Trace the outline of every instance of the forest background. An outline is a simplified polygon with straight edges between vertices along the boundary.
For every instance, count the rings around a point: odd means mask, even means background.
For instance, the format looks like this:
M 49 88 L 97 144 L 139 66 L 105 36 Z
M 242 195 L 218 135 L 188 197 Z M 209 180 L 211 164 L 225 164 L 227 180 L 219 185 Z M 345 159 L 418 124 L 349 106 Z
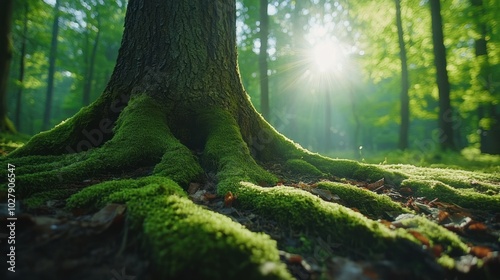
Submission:
M 336 158 L 352 158 L 373 163 L 409 163 L 434 166 L 458 164 L 465 168 L 499 172 L 498 158 L 483 154 L 500 154 L 500 43 L 499 24 L 500 4 L 498 0 L 465 0 L 441 1 L 442 28 L 450 107 L 445 113 L 446 125 L 452 130 L 451 145 L 442 145 L 450 139 L 438 122 L 442 97 L 436 78 L 436 55 L 433 41 L 435 34 L 429 1 L 380 0 L 376 1 L 334 1 L 326 0 L 292 1 L 237 0 L 237 31 L 240 74 L 254 105 L 276 129 L 306 148 Z M 104 89 L 113 69 L 120 44 L 127 1 L 121 0 L 114 1 L 48 0 L 44 1 L 14 0 L 12 29 L 13 49 L 7 95 L 7 115 L 19 132 L 30 135 L 49 129 L 71 116 L 97 98 Z M 467 162 L 461 165 L 454 155 L 443 151 L 460 151 Z

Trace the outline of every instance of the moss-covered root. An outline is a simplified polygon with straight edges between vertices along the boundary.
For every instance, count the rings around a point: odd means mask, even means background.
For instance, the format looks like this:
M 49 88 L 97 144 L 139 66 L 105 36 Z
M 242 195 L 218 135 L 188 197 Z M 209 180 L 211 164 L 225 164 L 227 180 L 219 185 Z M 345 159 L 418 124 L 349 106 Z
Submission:
M 467 188 L 455 188 L 449 185 L 439 181 L 427 179 L 407 179 L 402 182 L 401 187 L 411 189 L 415 196 L 425 197 L 431 200 L 436 198 L 441 201 L 456 204 L 466 208 L 489 210 L 497 212 L 500 212 L 500 195 L 499 193 L 494 194 L 482 193 L 478 191 L 473 187 Z M 496 189 L 499 191 L 500 187 Z
M 279 264 L 279 256 L 276 246 L 276 242 L 266 235 L 249 231 L 229 218 L 206 210 L 194 204 L 187 199 L 174 196 L 163 199 L 158 199 L 154 204 L 148 205 L 148 215 L 144 221 L 144 233 L 154 249 L 154 258 L 161 269 L 165 278 L 190 279 L 236 279 L 243 276 L 247 279 L 291 279 L 283 264 Z M 131 203 L 131 211 L 143 211 L 144 206 L 139 203 Z
M 378 219 L 396 216 L 403 213 L 410 213 L 411 211 L 394 201 L 386 195 L 381 195 L 352 185 L 332 182 L 319 182 L 316 188 L 325 189 L 338 196 L 347 207 L 356 208 L 363 214 L 373 219 Z
M 160 164 L 154 172 L 170 175 L 179 171 L 177 165 L 187 164 L 191 167 L 174 176 L 176 180 L 184 184 L 188 181 L 197 177 L 202 174 L 202 170 L 185 148 L 176 140 L 168 128 L 165 113 L 162 107 L 151 98 L 146 95 L 139 95 L 132 99 L 129 104 L 122 112 L 116 123 L 114 136 L 101 147 L 84 152 L 59 156 L 59 164 L 52 156 L 50 159 L 52 163 L 47 165 L 33 164 L 33 170 L 29 170 L 29 166 L 23 166 L 23 172 L 19 172 L 19 194 L 22 198 L 32 194 L 72 182 L 77 182 L 106 173 L 120 172 L 143 166 L 152 166 L 160 161 Z M 11 160 L 26 161 L 28 157 Z M 72 158 L 76 161 L 69 162 Z
M 10 153 L 8 157 L 13 158 L 34 155 L 58 155 L 74 150 L 78 150 L 79 142 L 81 146 L 85 140 L 89 144 L 89 135 L 94 134 L 93 131 L 98 128 L 101 139 L 100 143 L 94 143 L 94 147 L 104 143 L 105 138 L 109 138 L 113 122 L 120 111 L 115 108 L 115 112 L 111 114 L 106 113 L 111 110 L 106 107 L 105 99 L 101 97 L 91 105 L 83 108 L 79 112 L 69 119 L 61 123 L 52 129 L 38 134 L 33 137 L 23 146 Z
M 217 110 L 208 114 L 203 114 L 200 118 L 204 124 L 202 126 L 208 130 L 204 133 L 207 135 L 203 156 L 203 162 L 211 169 L 218 171 L 217 175 L 218 181 L 231 180 L 237 182 L 243 180 L 263 184 L 273 184 L 277 182 L 277 178 L 259 166 L 255 161 L 251 155 L 247 145 L 243 140 L 238 126 L 234 118 L 227 112 L 223 110 Z
M 347 248 L 353 248 L 361 250 L 369 256 L 373 256 L 388 253 L 395 255 L 400 261 L 404 261 L 406 257 L 411 258 L 408 253 L 412 251 L 408 248 L 408 243 L 421 244 L 412 234 L 400 228 L 393 230 L 354 211 L 338 204 L 326 202 L 311 194 L 294 188 L 286 187 L 263 188 L 243 181 L 239 184 L 227 184 L 223 183 L 218 186 L 220 192 L 230 191 L 237 196 L 237 205 L 246 208 L 250 208 L 262 215 L 269 217 L 279 222 L 302 230 L 306 228 L 313 229 L 325 238 L 341 244 Z M 445 229 L 438 226 L 441 236 L 436 235 L 428 236 L 438 244 L 446 243 L 447 251 L 454 254 L 465 253 L 466 246 L 455 237 L 450 239 L 451 233 Z
M 239 224 L 224 216 L 210 211 L 196 205 L 186 198 L 186 195 L 176 183 L 163 177 L 148 177 L 138 180 L 124 180 L 107 182 L 89 187 L 74 195 L 68 200 L 68 207 L 73 208 L 101 206 L 109 202 L 128 203 L 128 214 L 132 227 L 143 232 L 146 243 L 146 249 L 152 253 L 151 259 L 155 265 L 161 279 L 235 279 L 242 276 L 246 279 L 292 279 L 283 264 L 279 263 L 279 256 L 275 242 L 266 235 L 257 233 L 252 233 Z

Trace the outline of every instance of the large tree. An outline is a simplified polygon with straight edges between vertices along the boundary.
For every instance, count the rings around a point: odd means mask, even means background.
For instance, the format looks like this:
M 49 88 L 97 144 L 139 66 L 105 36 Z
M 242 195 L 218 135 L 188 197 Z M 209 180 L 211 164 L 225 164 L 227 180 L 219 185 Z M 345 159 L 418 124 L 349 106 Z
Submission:
M 66 208 L 95 210 L 110 202 L 126 203 L 131 228 L 141 233 L 157 274 L 169 279 L 231 279 L 243 276 L 248 279 L 290 279 L 291 275 L 280 262 L 276 242 L 267 235 L 253 232 L 228 218 L 196 205 L 187 198 L 186 191 L 191 183 L 205 181 L 205 174 L 215 174 L 216 193 L 225 197 L 225 204 L 250 209 L 282 226 L 305 232 L 309 229 L 332 244 L 342 244 L 344 252 L 352 252 L 353 248 L 363 250 L 368 260 L 389 259 L 408 269 L 416 277 L 424 265 L 432 275 L 442 276 L 444 270 L 432 262 L 436 259 L 421 245 L 428 239 L 445 249 L 439 250 L 439 263 L 453 264 L 453 258 L 466 254 L 469 248 L 450 232 L 418 216 L 407 215 L 399 222 L 403 228 L 391 229 L 376 221 L 388 213 L 406 213 L 410 211 L 382 196 L 345 183 L 321 182 L 322 193 L 311 186 L 301 185 L 303 189 L 275 185 L 278 181 L 276 174 L 296 173 L 317 178 L 348 178 L 366 181 L 384 179 L 391 184 L 414 190 L 416 195 L 429 195 L 471 207 L 480 203 L 485 209 L 500 210 L 496 196 L 482 193 L 491 190 L 490 181 L 499 182 L 499 177 L 462 172 L 455 179 L 445 180 L 451 171 L 428 171 L 433 180 L 424 180 L 421 171 L 404 170 L 399 166 L 381 168 L 345 160 L 332 160 L 304 150 L 275 131 L 253 108 L 240 81 L 237 65 L 235 25 L 235 2 L 231 0 L 204 1 L 129 0 L 122 43 L 116 65 L 107 87 L 98 99 L 71 118 L 49 131 L 37 135 L 2 161 L 16 166 L 16 198 L 25 198 L 28 208 L 51 199 L 68 199 Z M 92 185 L 90 178 L 109 178 L 109 174 L 116 176 L 131 171 L 139 171 L 139 178 L 113 180 Z M 331 201 L 330 191 L 342 195 L 346 205 L 357 208 L 364 215 Z M 475 191 L 454 189 L 446 184 L 468 184 L 467 176 L 473 176 Z M 81 190 L 75 187 L 75 183 L 87 182 L 88 186 Z M 278 168 L 271 173 L 262 166 Z M 323 193 L 325 201 L 313 194 Z

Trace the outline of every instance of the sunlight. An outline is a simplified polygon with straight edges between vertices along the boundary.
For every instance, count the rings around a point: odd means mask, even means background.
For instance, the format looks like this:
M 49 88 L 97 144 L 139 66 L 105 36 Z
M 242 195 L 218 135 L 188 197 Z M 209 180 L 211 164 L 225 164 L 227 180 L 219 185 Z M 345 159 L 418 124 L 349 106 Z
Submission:
M 320 25 L 314 25 L 311 29 L 307 37 L 312 46 L 308 52 L 308 58 L 312 65 L 310 70 L 318 74 L 329 74 L 338 75 L 343 71 L 343 67 L 347 60 L 348 55 L 343 46 L 343 44 L 324 27 Z
M 342 71 L 342 50 L 336 46 L 333 42 L 329 41 L 324 41 L 326 42 L 321 42 L 315 45 L 311 50 L 311 59 L 314 63 L 320 73 L 331 71 Z

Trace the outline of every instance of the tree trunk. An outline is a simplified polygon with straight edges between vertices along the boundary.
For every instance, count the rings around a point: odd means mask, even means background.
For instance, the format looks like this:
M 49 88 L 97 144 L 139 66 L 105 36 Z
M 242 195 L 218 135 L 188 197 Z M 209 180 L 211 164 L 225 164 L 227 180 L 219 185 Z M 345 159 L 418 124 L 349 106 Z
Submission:
M 54 8 L 54 16 L 52 32 L 52 36 L 50 48 L 49 61 L 49 66 L 47 84 L 46 100 L 45 104 L 45 108 L 42 126 L 42 130 L 48 130 L 51 126 L 51 116 L 53 95 L 54 83 L 55 67 L 57 56 L 57 50 L 59 30 L 59 14 L 60 0 L 56 0 Z
M 495 95 L 495 89 L 491 82 L 493 82 L 487 42 L 487 37 L 489 37 L 488 28 L 485 17 L 485 8 L 482 0 L 471 0 L 470 2 L 474 10 L 474 22 L 480 38 L 476 38 L 475 45 L 476 62 L 479 68 L 478 70 L 478 74 L 475 78 L 475 82 L 480 84 L 476 94 L 482 94 Z M 497 112 L 496 106 L 491 104 L 485 104 L 481 102 L 478 106 L 479 121 L 485 117 L 491 119 L 489 127 L 480 127 L 480 147 L 481 153 L 496 154 L 500 154 L 500 131 L 500 112 Z
M 12 44 L 10 36 L 12 11 L 12 0 L 4 0 L 0 6 L 0 77 L 0 132 L 15 132 L 15 128 L 7 116 L 7 88 L 10 64 L 12 57 Z
M 268 0 L 260 0 L 260 23 L 259 27 L 260 33 L 260 39 L 259 66 L 260 77 L 261 103 L 261 112 L 264 117 L 269 121 L 269 114 L 270 110 L 269 103 L 269 94 L 268 65 L 267 61 L 268 57 L 267 51 L 268 49 L 268 31 L 269 27 L 268 20 L 269 22 L 268 9 Z
M 19 69 L 19 88 L 16 99 L 16 103 L 15 122 L 16 127 L 21 128 L 21 117 L 22 101 L 24 85 L 25 64 L 26 56 L 26 48 L 28 32 L 28 22 L 29 6 L 29 2 L 26 1 L 24 5 L 23 31 L 21 37 L 21 47 Z
M 438 117 L 439 129 L 439 136 L 438 134 L 440 145 L 442 150 L 457 150 L 454 142 L 453 125 L 453 115 L 450 98 L 450 87 L 447 69 L 446 50 L 444 44 L 443 26 L 442 22 L 440 0 L 430 0 L 432 24 L 432 33 L 434 56 L 434 60 L 436 68 L 437 82 L 439 93 L 439 113 Z
M 398 38 L 400 50 L 401 70 L 401 86 L 400 101 L 401 103 L 400 108 L 401 120 L 399 138 L 399 149 L 404 150 L 408 148 L 409 119 L 409 97 L 408 93 L 409 87 L 409 80 L 407 64 L 407 59 L 405 43 L 404 38 L 404 33 L 402 24 L 401 13 L 401 5 L 400 0 L 395 0 L 396 8 L 396 21 L 398 33 Z

